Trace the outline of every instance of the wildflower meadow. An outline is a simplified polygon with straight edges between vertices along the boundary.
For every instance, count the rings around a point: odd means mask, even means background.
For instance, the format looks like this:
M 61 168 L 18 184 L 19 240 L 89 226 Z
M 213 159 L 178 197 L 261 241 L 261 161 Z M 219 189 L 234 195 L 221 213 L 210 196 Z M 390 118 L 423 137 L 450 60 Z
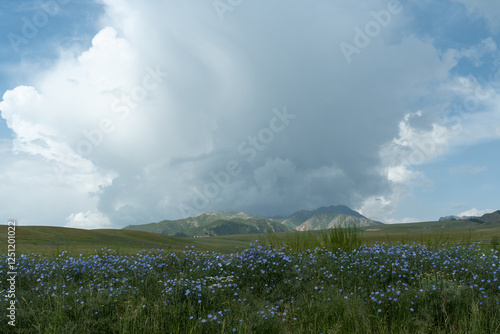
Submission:
M 17 314 L 15 328 L 9 325 L 7 316 L 0 317 L 0 332 L 35 333 L 414 333 L 500 333 L 500 306 L 499 255 L 496 249 L 478 245 L 443 245 L 436 247 L 414 244 L 385 244 L 363 245 L 351 244 L 347 247 L 321 247 L 299 249 L 285 245 L 279 248 L 268 242 L 256 242 L 247 249 L 226 254 L 198 250 L 190 246 L 180 253 L 157 249 L 145 250 L 131 255 L 104 248 L 91 254 L 71 255 L 64 251 L 55 257 L 20 253 L 17 258 L 16 297 Z M 6 295 L 7 277 L 6 254 L 0 260 L 0 275 L 2 283 L 2 295 Z M 2 298 L 1 307 L 5 315 L 8 304 L 7 298 Z

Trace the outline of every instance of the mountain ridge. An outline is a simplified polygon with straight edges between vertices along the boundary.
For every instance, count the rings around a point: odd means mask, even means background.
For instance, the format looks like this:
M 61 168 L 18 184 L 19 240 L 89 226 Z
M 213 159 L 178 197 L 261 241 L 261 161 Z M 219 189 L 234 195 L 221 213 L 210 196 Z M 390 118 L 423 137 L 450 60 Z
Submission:
M 295 229 L 298 231 L 303 231 L 325 229 L 330 229 L 338 227 L 362 227 L 366 226 L 377 225 L 377 222 L 362 216 L 361 217 L 357 217 L 349 215 L 335 213 L 329 212 L 322 212 L 314 215 Z
M 453 220 L 466 220 L 472 218 L 476 218 L 476 216 L 462 216 L 450 215 L 448 216 L 440 217 L 438 221 Z
M 488 223 L 500 222 L 500 210 L 496 210 L 496 211 L 489 213 L 484 214 L 481 216 L 458 216 L 452 215 L 448 216 L 440 217 L 438 221 L 453 220 L 467 220 L 480 221 Z
M 318 208 L 314 210 L 300 210 L 284 218 L 274 218 L 255 215 L 240 211 L 223 211 L 203 212 L 195 216 L 176 220 L 163 220 L 159 222 L 137 225 L 128 225 L 122 229 L 158 233 L 169 236 L 188 237 L 196 237 L 226 235 L 231 234 L 264 233 L 270 231 L 276 232 L 301 231 L 353 226 L 359 227 L 383 224 L 366 217 L 344 205 L 332 205 Z

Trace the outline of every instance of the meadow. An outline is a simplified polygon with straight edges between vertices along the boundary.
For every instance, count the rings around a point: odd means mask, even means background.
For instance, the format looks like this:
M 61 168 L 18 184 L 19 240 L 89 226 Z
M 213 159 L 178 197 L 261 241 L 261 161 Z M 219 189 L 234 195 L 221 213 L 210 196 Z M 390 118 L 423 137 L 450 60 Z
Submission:
M 162 239 L 157 241 L 171 242 L 170 247 L 136 251 L 135 244 L 121 250 L 104 248 L 79 254 L 62 251 L 58 254 L 17 252 L 16 302 L 16 328 L 11 327 L 6 316 L 0 318 L 0 332 L 33 333 L 428 333 L 500 333 L 500 290 L 498 245 L 472 243 L 470 235 L 464 234 L 456 242 L 438 243 L 444 238 L 438 234 L 422 243 L 406 240 L 396 243 L 376 242 L 366 243 L 366 237 L 358 230 L 335 229 L 316 233 L 271 234 L 228 252 L 229 244 L 220 245 L 224 251 L 207 250 L 193 245 L 181 245 L 194 240 Z M 5 253 L 0 258 L 1 295 L 7 294 L 7 261 Z M 8 299 L 0 301 L 0 308 L 7 315 Z M 234 236 L 234 242 L 243 244 L 248 236 Z M 210 238 L 195 242 L 208 243 Z

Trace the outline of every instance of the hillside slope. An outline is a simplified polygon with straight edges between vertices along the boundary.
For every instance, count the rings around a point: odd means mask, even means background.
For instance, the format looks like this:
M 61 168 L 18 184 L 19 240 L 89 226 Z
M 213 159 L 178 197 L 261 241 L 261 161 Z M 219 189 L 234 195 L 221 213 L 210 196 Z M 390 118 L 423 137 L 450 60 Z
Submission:
M 315 210 L 301 210 L 294 213 L 288 217 L 283 219 L 276 219 L 253 215 L 244 212 L 228 211 L 205 212 L 193 217 L 176 220 L 164 220 L 159 222 L 139 225 L 129 225 L 123 229 L 157 233 L 169 236 L 182 237 L 219 236 L 221 235 L 265 233 L 271 231 L 278 233 L 296 230 L 301 231 L 324 229 L 339 227 L 355 226 L 360 227 L 380 224 L 343 205 L 322 207 Z
M 480 220 L 486 223 L 500 223 L 500 210 L 498 210 L 492 213 L 484 214 L 483 216 L 479 217 Z
M 143 231 L 178 237 L 209 236 L 216 236 L 220 235 L 265 233 L 269 231 L 280 232 L 287 232 L 293 230 L 279 223 L 279 220 L 257 216 L 242 212 L 226 212 L 220 211 L 218 212 L 212 212 L 202 213 L 196 216 L 177 220 L 166 220 L 156 223 L 152 223 L 140 225 L 129 225 L 123 229 L 130 230 Z
M 202 227 L 191 228 L 183 230 L 183 231 L 172 235 L 178 237 L 203 236 L 217 236 L 239 234 L 255 234 L 272 232 L 276 233 L 293 231 L 291 229 L 279 223 L 270 221 L 265 219 L 240 219 L 226 220 L 222 219 L 206 225 Z
M 348 215 L 328 212 L 323 213 L 319 213 L 314 215 L 309 219 L 297 227 L 296 230 L 301 231 L 315 230 L 326 229 L 330 229 L 338 227 L 362 227 L 366 226 L 379 225 L 379 223 L 364 217 L 356 217 Z
M 335 206 L 321 207 L 315 210 L 310 211 L 306 210 L 297 211 L 282 222 L 282 224 L 300 231 L 323 229 L 332 228 L 339 226 L 367 226 L 381 224 L 368 218 L 367 218 L 346 206 L 342 205 Z

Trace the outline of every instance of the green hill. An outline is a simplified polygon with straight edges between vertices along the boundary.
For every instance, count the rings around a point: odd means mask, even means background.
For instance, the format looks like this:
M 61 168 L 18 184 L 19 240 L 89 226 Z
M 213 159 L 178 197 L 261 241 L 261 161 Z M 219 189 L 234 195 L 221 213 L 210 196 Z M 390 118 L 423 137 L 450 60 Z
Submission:
M 496 224 L 494 223 L 500 224 L 500 210 L 494 211 L 496 212 L 485 214 L 478 219 L 485 223 L 491 223 Z
M 246 234 L 265 233 L 269 230 L 277 233 L 290 231 L 293 230 L 281 224 L 279 220 L 252 215 L 242 212 L 210 212 L 200 214 L 196 216 L 178 220 L 164 220 L 157 223 L 152 223 L 140 225 L 129 225 L 123 229 L 130 230 L 143 231 L 178 237 L 211 236 L 237 234 Z
M 159 234 L 140 231 L 119 230 L 111 229 L 89 230 L 61 227 L 39 226 L 16 226 L 16 250 L 24 252 L 45 252 L 49 249 L 59 253 L 65 250 L 76 252 L 86 252 L 107 247 L 121 248 L 133 251 L 144 249 L 158 248 L 163 249 L 179 250 L 191 244 L 182 239 L 169 237 Z M 7 231 L 7 226 L 0 226 L 0 231 L 6 235 Z M 1 240 L 2 250 L 7 250 L 3 240 Z
M 175 236 L 215 236 L 239 234 L 253 234 L 266 233 L 270 231 L 275 233 L 288 232 L 293 230 L 281 224 L 264 219 L 254 220 L 256 219 L 239 219 L 227 220 L 221 219 L 201 227 L 192 228 L 186 229 L 182 232 L 172 235 Z
M 282 219 L 276 219 L 253 215 L 244 212 L 226 211 L 208 212 L 202 213 L 196 216 L 177 220 L 165 220 L 155 223 L 127 226 L 123 229 L 130 230 L 143 231 L 178 237 L 195 237 L 255 233 L 264 233 L 268 231 L 278 232 L 286 232 L 295 230 L 302 231 L 334 228 L 340 226 L 342 227 L 353 226 L 361 227 L 381 224 L 363 216 L 357 212 L 343 205 L 336 206 L 322 207 L 312 211 L 302 210 L 298 211 L 286 218 Z
M 197 238 L 175 238 L 157 233 L 129 230 L 85 230 L 72 228 L 39 226 L 17 226 L 16 231 L 16 250 L 17 254 L 28 253 L 34 253 L 50 255 L 59 254 L 63 251 L 67 251 L 71 254 L 91 253 L 102 248 L 111 248 L 122 252 L 133 253 L 143 249 L 164 249 L 168 251 L 180 251 L 192 246 L 201 251 L 234 252 L 237 246 L 239 250 L 247 248 L 258 239 L 262 240 L 266 238 L 267 227 L 271 226 L 275 228 L 286 227 L 274 221 L 278 225 L 264 223 L 253 226 L 249 223 L 243 224 L 237 218 L 230 220 L 219 219 L 207 224 L 207 229 L 220 236 Z M 499 211 L 481 217 L 486 221 L 456 220 L 398 224 L 383 224 L 361 227 L 362 235 L 362 241 L 371 244 L 378 242 L 401 242 L 434 243 L 438 242 L 461 243 L 476 242 L 497 243 L 500 238 L 500 222 L 498 218 Z M 300 234 L 305 233 L 296 231 L 281 233 L 279 229 L 275 232 L 279 238 L 285 238 L 289 233 Z M 7 238 L 0 239 L 0 249 L 7 252 Z M 321 239 L 322 230 L 307 231 Z M 0 233 L 7 235 L 7 226 L 0 224 Z M 195 235 L 204 229 L 191 231 L 191 235 Z M 159 226 L 154 224 L 146 224 L 146 226 Z M 206 217 L 205 222 L 211 220 Z M 229 233 L 224 236 L 220 233 Z
M 203 238 L 177 238 L 149 232 L 128 230 L 103 229 L 89 230 L 62 227 L 40 226 L 16 226 L 16 255 L 31 253 L 53 255 L 66 251 L 72 255 L 93 253 L 97 250 L 110 248 L 123 253 L 135 253 L 142 250 L 163 249 L 167 251 L 180 252 L 193 246 L 200 251 L 233 252 L 237 249 L 247 249 L 250 243 L 254 242 L 263 234 L 248 234 Z M 7 238 L 0 238 L 0 252 L 7 252 Z M 7 225 L 0 225 L 0 232 L 7 236 Z

